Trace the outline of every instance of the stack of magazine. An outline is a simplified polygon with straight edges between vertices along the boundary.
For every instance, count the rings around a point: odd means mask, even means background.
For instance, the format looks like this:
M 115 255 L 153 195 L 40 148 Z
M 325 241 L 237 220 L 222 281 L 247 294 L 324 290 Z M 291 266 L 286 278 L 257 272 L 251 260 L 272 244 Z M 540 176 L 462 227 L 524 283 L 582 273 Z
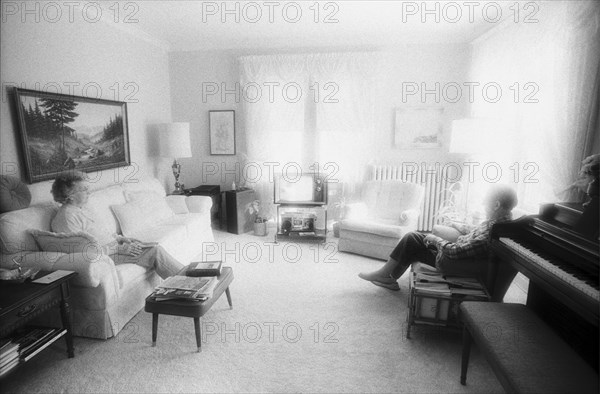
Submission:
M 27 361 L 51 344 L 55 339 L 63 335 L 67 331 L 59 328 L 37 327 L 31 327 L 27 326 L 18 330 L 10 337 L 0 339 L 0 378 L 6 374 L 20 363 Z
M 419 263 L 417 263 L 413 269 L 415 273 L 415 280 L 414 285 L 416 289 L 443 295 L 462 295 L 485 296 L 486 294 L 484 287 L 476 278 L 472 278 L 452 276 L 445 276 L 435 268 Z
M 0 340 L 0 378 L 6 374 L 11 370 L 18 365 L 19 361 L 19 345 L 16 343 L 11 341 L 10 338 L 4 338 Z
M 217 277 L 192 277 L 181 275 L 176 275 L 168 278 L 156 288 L 151 297 L 156 301 L 162 301 L 176 299 L 196 301 L 203 301 L 211 297 L 218 282 Z

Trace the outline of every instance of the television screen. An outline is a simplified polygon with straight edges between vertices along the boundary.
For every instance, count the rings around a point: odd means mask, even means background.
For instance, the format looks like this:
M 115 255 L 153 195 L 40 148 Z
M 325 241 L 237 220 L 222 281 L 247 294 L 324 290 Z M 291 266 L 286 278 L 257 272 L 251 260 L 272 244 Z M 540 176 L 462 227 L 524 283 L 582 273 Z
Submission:
M 326 192 L 325 183 L 322 178 L 315 174 L 303 174 L 299 176 L 290 177 L 279 174 L 275 179 L 275 189 L 274 202 L 278 204 L 290 203 L 299 204 L 326 204 Z

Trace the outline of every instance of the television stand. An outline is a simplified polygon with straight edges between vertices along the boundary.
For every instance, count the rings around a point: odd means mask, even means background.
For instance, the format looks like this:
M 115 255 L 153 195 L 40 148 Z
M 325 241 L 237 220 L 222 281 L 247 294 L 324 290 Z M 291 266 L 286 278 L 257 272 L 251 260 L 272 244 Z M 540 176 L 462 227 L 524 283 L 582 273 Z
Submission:
M 326 205 L 322 204 L 286 204 L 277 204 L 277 213 L 276 217 L 277 223 L 275 237 L 276 244 L 279 240 L 294 241 L 303 240 L 325 242 L 327 230 L 326 228 L 327 218 L 327 212 Z

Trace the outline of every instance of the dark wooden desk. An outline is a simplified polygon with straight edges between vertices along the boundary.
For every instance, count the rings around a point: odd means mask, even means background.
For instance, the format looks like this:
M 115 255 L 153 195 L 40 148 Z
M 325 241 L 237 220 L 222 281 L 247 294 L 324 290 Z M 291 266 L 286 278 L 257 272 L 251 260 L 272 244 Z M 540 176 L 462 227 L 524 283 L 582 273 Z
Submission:
M 70 294 L 69 281 L 78 274 L 74 272 L 49 284 L 38 284 L 27 282 L 20 284 L 10 284 L 4 283 L 0 284 L 0 337 L 8 337 L 19 328 L 24 326 L 34 318 L 58 306 L 60 311 L 63 330 L 47 339 L 44 344 L 48 345 L 64 335 L 66 342 L 68 358 L 74 357 L 71 310 L 69 302 Z M 51 272 L 39 272 L 37 278 L 41 277 Z M 20 366 L 24 361 L 19 362 Z

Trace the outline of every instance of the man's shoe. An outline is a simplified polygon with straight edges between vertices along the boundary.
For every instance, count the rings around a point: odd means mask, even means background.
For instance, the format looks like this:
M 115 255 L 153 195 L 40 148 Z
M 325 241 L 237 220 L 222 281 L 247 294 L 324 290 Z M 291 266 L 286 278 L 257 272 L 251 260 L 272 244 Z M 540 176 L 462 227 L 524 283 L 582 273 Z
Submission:
M 378 286 L 382 287 L 395 291 L 399 291 L 400 289 L 400 287 L 397 282 L 390 283 L 373 280 L 372 283 Z
M 388 284 L 396 283 L 396 279 L 395 279 L 390 276 L 383 276 L 379 274 L 376 272 L 366 273 L 362 272 L 357 275 L 361 278 L 361 279 L 369 281 L 376 281 L 384 283 L 390 283 Z

